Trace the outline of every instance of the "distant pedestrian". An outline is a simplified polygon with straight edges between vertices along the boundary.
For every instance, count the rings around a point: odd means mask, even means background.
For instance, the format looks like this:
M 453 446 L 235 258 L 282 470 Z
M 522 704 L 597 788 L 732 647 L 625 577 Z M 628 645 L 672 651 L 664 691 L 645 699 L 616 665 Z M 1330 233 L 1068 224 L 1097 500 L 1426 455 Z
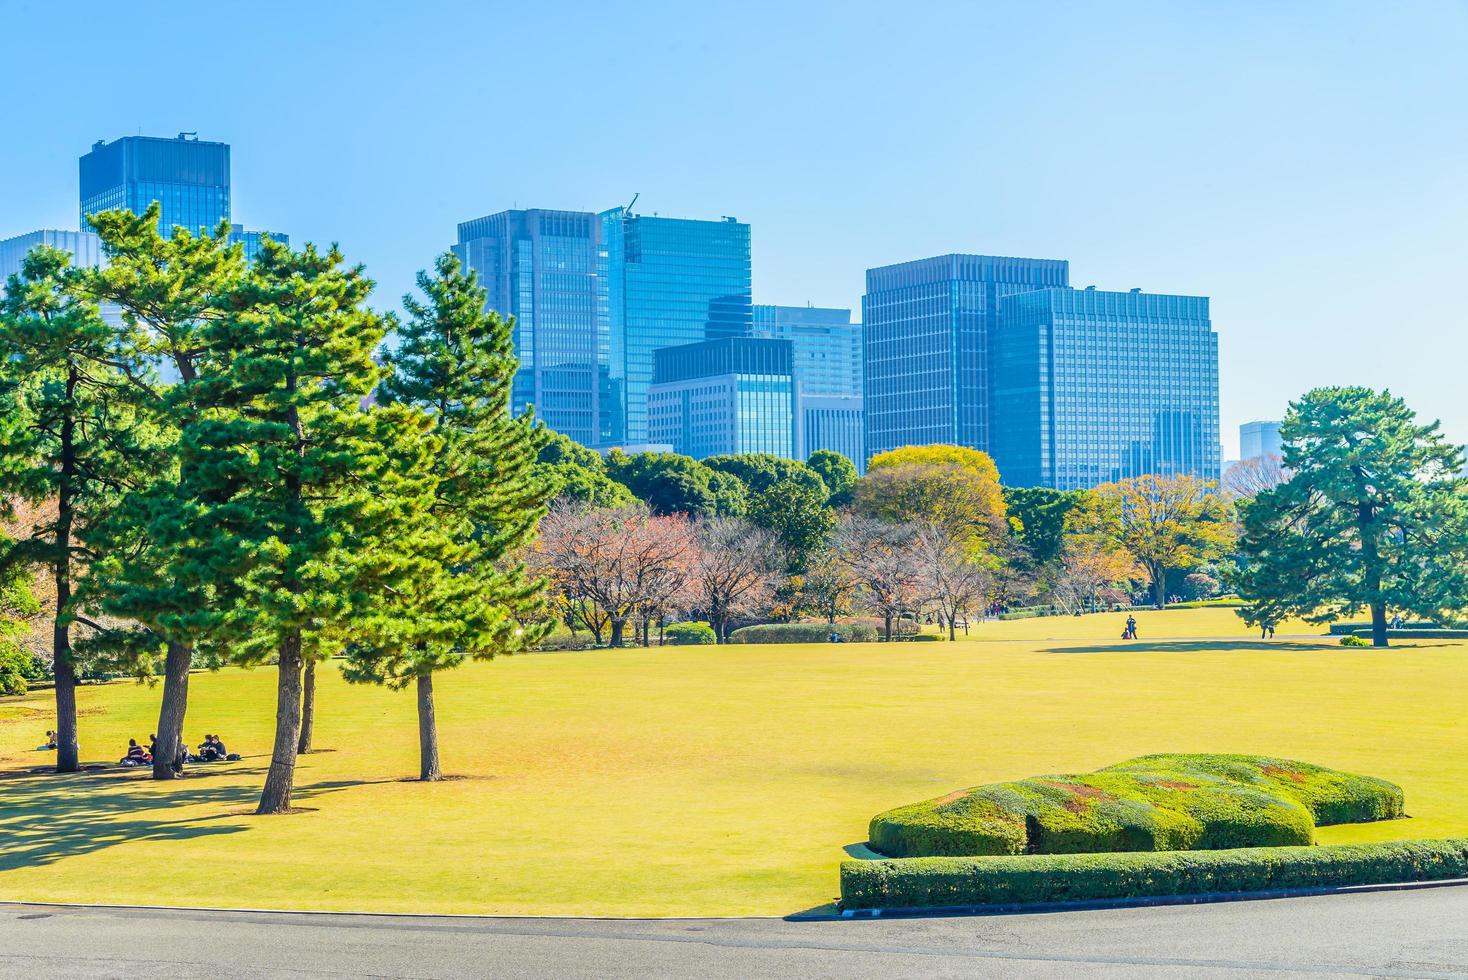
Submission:
M 1125 628 L 1123 635 L 1123 639 L 1137 639 L 1137 634 L 1136 621 L 1134 616 L 1129 615 L 1126 621 Z

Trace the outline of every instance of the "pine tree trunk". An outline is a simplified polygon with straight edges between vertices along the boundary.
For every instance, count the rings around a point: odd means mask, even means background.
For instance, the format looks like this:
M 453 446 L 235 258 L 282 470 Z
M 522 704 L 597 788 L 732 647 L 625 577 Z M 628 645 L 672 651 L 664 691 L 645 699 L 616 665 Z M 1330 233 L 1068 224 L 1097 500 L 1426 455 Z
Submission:
M 1387 633 L 1388 626 L 1386 604 L 1381 602 L 1371 604 L 1373 647 L 1387 647 L 1389 643 Z
M 297 749 L 298 754 L 306 754 L 312 752 L 312 742 L 314 731 L 314 707 L 316 684 L 315 660 L 305 665 L 299 738 Z
M 442 775 L 440 761 L 433 690 L 433 680 L 431 672 L 417 676 L 417 691 L 420 755 L 420 779 L 424 781 L 435 781 L 441 779 Z
M 69 406 L 61 425 L 61 441 L 58 489 L 58 506 L 55 533 L 56 558 L 52 569 L 56 595 L 53 623 L 53 668 L 57 717 L 57 747 L 56 770 L 60 773 L 79 772 L 79 744 L 77 726 L 76 694 L 77 678 L 70 642 L 70 607 L 71 536 L 74 517 L 74 482 L 76 478 L 75 423 Z M 74 367 L 69 370 L 65 392 L 69 403 L 74 398 L 78 380 L 78 371 Z
M 54 664 L 55 687 L 55 699 L 57 715 L 57 744 L 56 769 L 57 773 L 74 773 L 80 770 L 77 722 L 76 695 L 77 679 L 75 670 L 68 655 Z
M 1154 569 L 1153 578 L 1155 608 L 1161 609 L 1165 609 L 1166 599 L 1166 570 L 1159 566 Z
M 270 766 L 257 810 L 258 814 L 287 814 L 291 808 L 298 739 L 301 732 L 302 684 L 301 639 L 299 631 L 293 631 L 282 645 L 279 657 L 276 730 Z
M 177 777 L 172 765 L 182 738 L 183 723 L 186 714 L 189 673 L 192 661 L 192 649 L 184 644 L 170 643 L 167 650 L 161 703 L 152 766 L 152 778 L 156 780 L 169 780 Z

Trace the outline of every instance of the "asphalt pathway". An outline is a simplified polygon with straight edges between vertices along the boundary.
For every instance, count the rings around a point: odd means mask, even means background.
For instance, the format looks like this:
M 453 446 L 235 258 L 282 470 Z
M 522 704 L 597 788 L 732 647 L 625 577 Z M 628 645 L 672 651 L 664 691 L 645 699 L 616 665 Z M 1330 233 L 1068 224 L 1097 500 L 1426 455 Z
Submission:
M 739 919 L 614 920 L 384 916 L 0 905 L 0 975 L 7 977 L 344 977 L 689 978 L 1106 977 L 1468 977 L 1468 886 L 1211 904 L 973 917 L 814 921 Z

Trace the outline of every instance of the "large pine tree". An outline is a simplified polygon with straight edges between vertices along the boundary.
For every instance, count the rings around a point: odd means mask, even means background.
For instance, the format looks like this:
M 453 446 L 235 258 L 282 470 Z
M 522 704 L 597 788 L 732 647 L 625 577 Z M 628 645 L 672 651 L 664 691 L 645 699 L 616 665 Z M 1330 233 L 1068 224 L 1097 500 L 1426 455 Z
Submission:
M 201 336 L 219 362 L 191 387 L 192 414 L 182 431 L 178 504 L 177 575 L 198 582 L 212 597 L 195 624 L 238 663 L 278 663 L 276 735 L 258 813 L 290 811 L 301 723 L 303 667 L 383 627 L 376 609 L 383 585 L 369 544 L 424 496 L 422 486 L 398 478 L 385 448 L 421 440 L 421 424 L 405 412 L 364 411 L 360 404 L 382 375 L 371 356 L 385 335 L 387 321 L 364 306 L 372 285 L 360 268 L 346 267 L 337 249 L 298 251 L 274 243 L 265 245 L 242 284 L 231 292 L 229 315 L 204 325 Z
M 97 556 L 85 543 L 86 532 L 112 508 L 140 462 L 138 438 L 142 430 L 125 395 L 126 380 L 114 365 L 123 362 L 116 333 L 101 317 L 97 306 L 78 295 L 76 270 L 70 268 L 68 253 L 43 245 L 25 257 L 20 275 L 9 278 L 0 307 L 0 424 L 0 507 L 14 498 L 46 506 L 46 514 L 23 539 L 0 543 L 0 569 L 36 564 L 48 570 L 54 589 L 52 655 L 58 735 L 57 771 L 70 773 L 80 769 L 75 690 L 80 678 L 80 660 L 72 630 L 78 622 L 97 628 L 79 601 L 78 586 Z
M 1364 387 L 1314 389 L 1292 405 L 1281 427 L 1286 481 L 1243 504 L 1245 567 L 1240 592 L 1251 604 L 1242 612 L 1251 623 L 1271 623 L 1292 613 L 1319 623 L 1368 610 L 1375 646 L 1387 646 L 1388 613 L 1393 610 L 1441 620 L 1468 613 L 1468 480 L 1462 476 L 1463 452 L 1443 439 L 1437 422 L 1422 424 L 1402 399 Z
M 536 460 L 542 439 L 528 414 L 517 418 L 510 413 L 510 388 L 517 366 L 510 324 L 485 308 L 486 295 L 472 272 L 465 276 L 458 259 L 449 253 L 438 260 L 435 274 L 419 273 L 418 284 L 425 298 L 404 297 L 408 320 L 400 329 L 400 344 L 388 358 L 391 371 L 377 393 L 382 404 L 410 408 L 432 419 L 441 448 L 433 458 L 432 475 L 437 486 L 430 515 L 396 531 L 381 548 L 398 552 L 408 571 L 392 591 L 401 624 L 396 643 L 355 644 L 347 673 L 348 679 L 384 683 L 395 688 L 417 686 L 421 779 L 434 780 L 441 776 L 433 690 L 434 675 L 466 660 L 516 652 L 539 637 L 549 621 L 540 583 L 511 555 L 531 538 L 556 486 Z
M 125 328 L 121 336 L 127 358 L 125 365 L 156 364 L 172 383 L 151 372 L 128 367 L 129 391 L 140 417 L 147 418 L 164 445 L 159 464 L 123 497 L 107 521 L 92 530 L 104 559 L 93 571 L 101 605 L 110 613 L 140 625 L 165 648 L 162 689 L 153 765 L 154 779 L 172 779 L 187 708 L 188 682 L 203 611 L 210 599 L 191 578 L 183 577 L 164 543 L 173 537 L 174 500 L 179 490 L 179 434 L 192 416 L 192 386 L 214 366 L 204 332 L 207 325 L 226 315 L 229 298 L 246 271 L 241 246 L 229 246 L 227 222 L 210 234 L 196 236 L 179 227 L 171 238 L 159 233 L 159 206 L 155 202 L 142 216 L 123 209 L 90 216 L 109 262 L 82 275 L 82 285 L 92 296 L 116 308 Z

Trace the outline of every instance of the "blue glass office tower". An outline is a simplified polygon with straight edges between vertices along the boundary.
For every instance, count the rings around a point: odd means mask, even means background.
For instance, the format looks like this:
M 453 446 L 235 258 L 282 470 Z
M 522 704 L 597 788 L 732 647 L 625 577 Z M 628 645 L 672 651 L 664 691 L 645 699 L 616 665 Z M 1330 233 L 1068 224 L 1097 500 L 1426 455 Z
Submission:
M 88 230 L 88 215 L 121 208 L 141 215 L 155 200 L 161 204 L 160 231 L 168 237 L 178 225 L 193 233 L 210 232 L 231 216 L 230 145 L 221 142 L 203 141 L 183 133 L 172 139 L 140 136 L 123 137 L 110 143 L 99 141 L 79 161 L 80 205 L 80 228 Z M 247 261 L 257 254 L 262 236 L 289 245 L 289 236 L 276 232 L 246 230 L 242 225 L 232 224 L 228 239 L 231 244 L 242 244 Z
M 991 338 L 997 327 L 1001 300 L 1015 293 L 1069 285 L 1069 263 L 1057 260 L 951 254 L 867 270 L 863 304 L 866 451 L 868 455 L 907 445 L 949 443 L 988 451 L 991 440 L 989 401 Z
M 850 309 L 781 306 L 758 304 L 753 307 L 753 336 L 789 340 L 792 344 L 795 375 L 803 395 L 831 395 L 860 396 L 862 392 L 862 324 L 851 322 Z
M 507 211 L 460 223 L 454 252 L 465 265 L 476 270 L 488 292 L 488 307 L 515 319 L 514 342 L 520 365 L 512 386 L 512 408 L 517 414 L 533 404 L 538 417 L 553 429 L 587 446 L 598 446 L 612 441 L 614 414 L 621 410 L 610 386 L 605 257 L 600 244 L 600 219 L 593 213 L 534 209 Z
M 185 133 L 173 139 L 137 136 L 124 137 L 108 143 L 99 140 L 79 162 L 81 227 L 87 228 L 87 216 L 101 211 L 125 208 L 139 215 L 156 199 L 162 206 L 160 226 L 166 236 L 178 225 L 194 233 L 212 230 L 230 215 L 230 148 L 228 144 L 187 138 Z
M 750 336 L 752 321 L 750 226 L 728 217 L 718 221 L 677 219 L 635 214 L 618 207 L 600 214 L 606 271 L 610 380 L 607 390 L 612 402 L 606 445 L 649 442 L 647 399 L 654 372 L 654 352 L 661 348 L 721 338 Z
M 796 389 L 792 366 L 792 345 L 788 340 L 742 337 L 730 337 L 659 349 L 655 353 L 655 372 L 647 400 L 649 442 L 671 445 L 675 451 L 699 459 L 723 453 L 765 453 L 785 458 L 794 458 Z
M 1218 351 L 1206 297 L 1053 288 L 1012 296 L 1002 301 L 1000 327 L 995 338 L 992 451 L 1005 485 L 1077 489 L 1144 474 L 1188 474 L 1211 480 L 1219 478 Z

